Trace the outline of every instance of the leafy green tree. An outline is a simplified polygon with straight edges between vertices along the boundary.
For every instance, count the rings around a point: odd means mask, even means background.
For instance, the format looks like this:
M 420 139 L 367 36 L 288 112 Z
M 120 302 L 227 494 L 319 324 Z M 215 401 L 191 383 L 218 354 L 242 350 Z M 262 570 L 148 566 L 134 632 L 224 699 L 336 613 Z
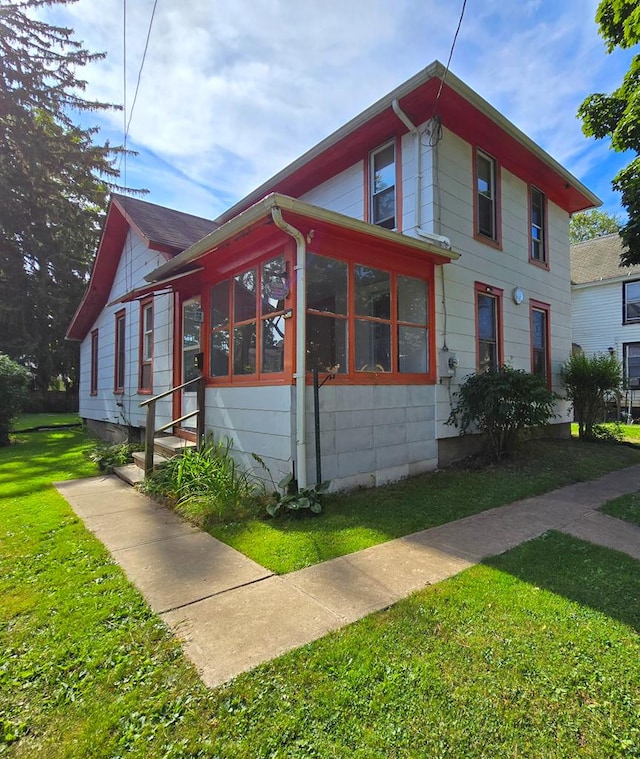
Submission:
M 620 216 L 608 213 L 599 209 L 593 209 L 589 211 L 574 213 L 570 220 L 569 231 L 569 238 L 571 244 L 583 242 L 600 236 L 618 233 L 622 224 Z
M 576 351 L 562 367 L 560 376 L 567 390 L 567 396 L 573 406 L 575 419 L 579 428 L 579 437 L 587 439 L 594 439 L 596 426 L 603 416 L 606 398 L 620 388 L 622 380 L 620 363 L 615 355 L 601 354 L 586 355 Z
M 120 149 L 96 142 L 97 128 L 80 126 L 74 122 L 82 112 L 96 112 L 117 107 L 82 98 L 86 83 L 76 74 L 82 67 L 103 57 L 101 53 L 89 53 L 73 38 L 71 29 L 50 25 L 33 16 L 44 6 L 65 5 L 76 0 L 0 0 L 0 324 L 0 350 L 34 369 L 36 386 L 45 390 L 53 377 L 60 374 L 74 384 L 77 372 L 77 346 L 64 342 L 64 334 L 85 288 L 99 234 L 101 217 L 107 204 L 108 183 L 119 177 L 115 162 Z
M 31 376 L 27 369 L 12 360 L 4 354 L 0 353 L 0 446 L 10 445 L 9 434 L 26 398 L 29 385 L 31 381 Z
M 640 263 L 640 55 L 635 55 L 620 86 L 612 94 L 596 93 L 586 98 L 577 112 L 583 123 L 583 130 L 586 135 L 601 139 L 608 136 L 611 140 L 611 146 L 616 152 L 632 151 L 636 157 L 612 179 L 613 188 L 621 193 L 622 204 L 628 213 L 628 220 L 621 230 L 621 236 L 626 247 L 621 256 L 622 265 L 636 265 Z M 617 47 L 630 48 L 640 42 L 640 8 L 635 0 L 601 0 L 596 13 L 596 21 L 609 53 Z
M 514 449 L 523 430 L 548 424 L 554 415 L 554 408 L 557 397 L 548 387 L 541 377 L 506 365 L 467 376 L 456 395 L 456 402 L 446 423 L 459 427 L 461 436 L 471 431 L 485 433 L 486 453 L 492 460 L 497 461 Z

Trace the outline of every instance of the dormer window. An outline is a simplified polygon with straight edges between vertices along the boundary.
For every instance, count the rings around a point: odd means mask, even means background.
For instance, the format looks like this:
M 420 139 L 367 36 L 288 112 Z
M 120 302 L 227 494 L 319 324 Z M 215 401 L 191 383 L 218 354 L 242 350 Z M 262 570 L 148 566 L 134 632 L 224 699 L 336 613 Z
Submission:
M 396 229 L 396 165 L 395 146 L 393 142 L 382 147 L 370 154 L 370 218 L 372 223 L 389 229 Z

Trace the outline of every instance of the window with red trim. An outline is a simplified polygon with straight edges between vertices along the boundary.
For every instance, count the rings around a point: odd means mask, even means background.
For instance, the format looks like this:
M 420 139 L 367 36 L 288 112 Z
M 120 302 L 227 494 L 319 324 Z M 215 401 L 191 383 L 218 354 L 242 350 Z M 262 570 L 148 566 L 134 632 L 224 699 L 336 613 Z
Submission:
M 94 329 L 91 333 L 90 373 L 90 395 L 96 395 L 98 390 L 98 329 Z
M 285 331 L 286 322 L 285 301 L 289 292 L 289 281 L 285 257 L 281 255 L 238 273 L 232 278 L 218 283 L 210 289 L 210 346 L 209 373 L 211 378 L 260 378 L 266 375 L 270 377 L 284 372 Z
M 119 393 L 123 393 L 125 384 L 126 345 L 126 315 L 124 310 L 115 314 L 115 358 L 114 381 L 114 392 Z
M 425 375 L 429 372 L 428 285 L 426 280 L 404 275 L 358 263 L 352 263 L 308 252 L 306 277 L 307 287 L 307 368 L 356 378 L 366 373 L 383 373 L 400 378 L 407 375 Z
M 532 373 L 543 378 L 549 385 L 551 380 L 550 357 L 549 320 L 550 308 L 547 304 L 540 303 L 536 301 L 532 301 L 530 305 Z
M 153 382 L 152 378 L 153 374 L 153 353 L 154 331 L 154 321 L 153 300 L 150 300 L 141 302 L 140 311 L 140 333 L 139 356 L 139 392 L 152 392 Z
M 535 263 L 547 265 L 547 256 L 546 203 L 546 199 L 544 194 L 534 186 L 529 186 L 529 193 L 530 244 L 530 260 Z
M 389 229 L 397 229 L 396 166 L 396 151 L 395 142 L 391 141 L 370 154 L 370 167 L 369 171 L 370 181 L 369 195 L 370 199 L 370 209 L 369 218 L 372 223 Z
M 497 160 L 478 148 L 475 153 L 474 166 L 475 206 L 475 228 L 476 236 L 500 245 L 500 233 L 499 224 L 500 220 L 498 170 Z
M 479 371 L 485 371 L 489 369 L 497 369 L 502 363 L 502 299 L 503 291 L 490 285 L 475 283 L 476 299 L 476 329 L 477 351 L 477 367 Z

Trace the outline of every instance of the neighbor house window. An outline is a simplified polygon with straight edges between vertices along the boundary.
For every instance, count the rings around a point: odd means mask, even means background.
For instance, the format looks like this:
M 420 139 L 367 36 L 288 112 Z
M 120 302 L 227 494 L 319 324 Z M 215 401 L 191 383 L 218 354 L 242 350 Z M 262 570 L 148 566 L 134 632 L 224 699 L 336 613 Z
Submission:
M 125 384 L 125 366 L 126 352 L 125 338 L 126 320 L 125 311 L 120 311 L 115 316 L 115 361 L 114 384 L 114 392 L 119 393 L 123 393 Z
M 544 194 L 534 186 L 529 187 L 529 196 L 530 206 L 529 210 L 530 224 L 530 260 L 535 263 L 547 264 L 546 235 L 546 200 Z
M 372 223 L 389 229 L 397 228 L 396 217 L 396 167 L 395 144 L 390 143 L 370 154 L 370 219 Z
M 498 172 L 496 160 L 482 151 L 477 149 L 475 156 L 475 183 L 476 199 L 475 204 L 476 234 L 482 238 L 499 243 L 498 216 Z
M 627 387 L 636 389 L 640 388 L 640 342 L 628 343 L 623 345 L 623 350 L 624 376 Z
M 550 359 L 549 316 L 550 310 L 548 305 L 534 301 L 532 301 L 530 307 L 531 350 L 532 370 L 533 374 L 542 377 L 549 385 L 551 380 Z
M 429 370 L 428 337 L 428 283 L 424 279 L 396 274 L 390 271 L 362 264 L 348 262 L 310 253 L 307 257 L 307 351 L 308 369 L 356 377 L 364 373 L 377 373 L 394 375 L 427 374 Z
M 502 299 L 503 291 L 490 285 L 475 283 L 476 299 L 476 324 L 477 346 L 477 367 L 479 371 L 485 371 L 491 369 L 496 369 L 502 364 Z
M 96 395 L 98 390 L 98 329 L 94 329 L 91 333 L 90 373 L 90 395 Z
M 623 284 L 623 323 L 635 323 L 640 322 L 640 280 L 633 282 L 628 282 Z
M 153 346 L 154 338 L 154 321 L 153 300 L 142 302 L 140 310 L 140 343 L 139 366 L 139 388 L 140 392 L 152 392 L 152 386 Z
M 284 372 L 285 326 L 286 321 L 285 300 L 289 292 L 288 272 L 284 256 L 278 256 L 263 263 L 237 273 L 233 278 L 225 280 L 213 286 L 210 291 L 210 351 L 209 368 L 211 377 L 236 377 L 257 378 L 263 375 L 272 375 Z

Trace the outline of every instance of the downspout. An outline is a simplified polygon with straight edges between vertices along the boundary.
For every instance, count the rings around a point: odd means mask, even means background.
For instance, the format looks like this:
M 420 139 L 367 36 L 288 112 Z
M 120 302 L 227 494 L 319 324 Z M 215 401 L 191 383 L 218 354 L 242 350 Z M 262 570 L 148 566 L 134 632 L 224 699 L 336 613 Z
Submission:
M 284 220 L 280 208 L 276 207 L 271 209 L 271 216 L 276 226 L 290 236 L 296 241 L 296 368 L 295 376 L 296 384 L 296 452 L 298 489 L 307 489 L 306 423 L 306 289 L 305 279 L 306 267 L 306 243 L 303 234 Z

